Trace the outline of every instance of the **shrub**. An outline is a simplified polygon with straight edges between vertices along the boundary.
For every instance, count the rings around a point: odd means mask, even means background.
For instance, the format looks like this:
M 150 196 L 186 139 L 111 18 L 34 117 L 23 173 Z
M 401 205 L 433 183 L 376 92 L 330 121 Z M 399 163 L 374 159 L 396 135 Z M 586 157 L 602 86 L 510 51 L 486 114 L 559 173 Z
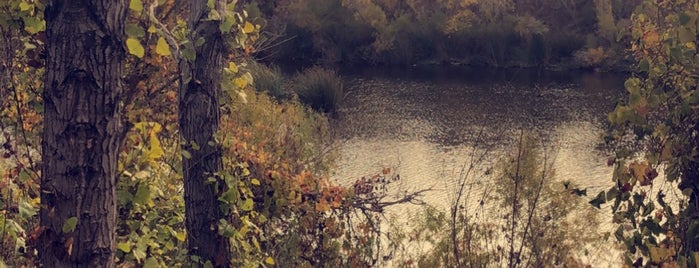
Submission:
M 293 81 L 295 91 L 298 96 L 300 101 L 318 111 L 332 113 L 337 109 L 343 98 L 343 87 L 341 79 L 338 74 L 334 71 L 318 67 L 312 67 L 297 75 Z
M 271 67 L 255 61 L 250 61 L 245 68 L 254 78 L 253 87 L 258 91 L 265 92 L 278 100 L 286 99 L 290 96 L 284 87 L 284 77 L 279 67 L 275 66 Z
M 602 65 L 603 63 L 608 57 L 603 47 L 599 47 L 595 48 L 589 48 L 581 50 L 575 53 L 575 60 L 580 64 L 585 67 L 596 67 Z
M 494 170 L 477 168 L 480 153 L 474 154 L 474 160 L 466 164 L 466 168 L 456 180 L 455 197 L 451 202 L 449 212 L 429 207 L 422 212 L 412 215 L 406 224 L 392 226 L 395 262 L 398 267 L 552 267 L 564 264 L 568 267 L 582 267 L 596 256 L 588 256 L 586 247 L 599 246 L 603 239 L 595 227 L 599 225 L 596 212 L 583 197 L 577 195 L 575 185 L 556 179 L 552 165 L 545 152 L 533 138 L 521 138 L 517 149 L 503 157 Z M 409 249 L 402 245 L 410 245 Z

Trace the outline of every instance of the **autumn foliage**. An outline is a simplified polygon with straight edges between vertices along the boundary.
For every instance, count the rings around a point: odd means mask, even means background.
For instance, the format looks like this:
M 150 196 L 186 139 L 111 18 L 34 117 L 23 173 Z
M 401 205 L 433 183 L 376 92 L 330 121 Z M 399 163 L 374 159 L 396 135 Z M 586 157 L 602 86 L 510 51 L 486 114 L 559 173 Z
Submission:
M 352 189 L 333 185 L 327 176 L 333 162 L 327 118 L 294 100 L 280 103 L 266 94 L 255 91 L 252 86 L 255 78 L 243 70 L 246 64 L 241 59 L 249 55 L 259 31 L 258 20 L 239 15 L 235 21 L 223 23 L 238 37 L 225 71 L 221 126 L 215 137 L 222 148 L 224 168 L 211 183 L 217 183 L 218 208 L 229 216 L 218 223 L 219 234 L 230 239 L 235 267 L 273 266 L 281 262 L 300 267 L 348 264 L 366 266 L 376 262 L 376 254 L 369 249 L 378 234 L 371 228 L 355 229 L 349 213 L 377 200 L 356 199 Z M 126 23 L 127 39 L 123 47 L 130 54 L 125 72 L 125 117 L 130 124 L 118 162 L 117 204 L 118 208 L 116 264 L 120 267 L 154 267 L 206 263 L 187 253 L 184 225 L 184 207 L 181 159 L 189 154 L 178 137 L 176 104 L 177 98 L 178 66 L 172 55 L 188 57 L 189 44 L 178 39 L 185 31 L 180 15 L 183 10 L 172 2 L 130 1 L 131 16 Z M 36 265 L 37 241 L 45 229 L 38 226 L 40 159 L 39 151 L 42 116 L 42 84 L 43 6 L 40 1 L 17 0 L 0 3 L 2 80 L 1 133 L 2 152 L 0 193 L 0 265 L 31 266 Z M 69 233 L 77 222 L 67 220 L 62 231 Z M 69 239 L 64 246 L 69 253 L 72 243 Z M 189 151 L 199 145 L 188 144 Z

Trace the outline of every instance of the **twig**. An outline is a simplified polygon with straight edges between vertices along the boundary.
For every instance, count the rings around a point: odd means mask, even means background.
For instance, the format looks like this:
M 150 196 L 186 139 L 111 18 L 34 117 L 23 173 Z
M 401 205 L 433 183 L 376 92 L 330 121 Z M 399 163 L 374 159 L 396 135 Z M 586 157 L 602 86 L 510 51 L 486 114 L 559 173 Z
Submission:
M 421 200 L 417 199 L 424 193 L 432 190 L 431 186 L 430 188 L 424 189 L 409 193 L 405 194 L 402 198 L 390 201 L 377 201 L 387 196 L 374 197 L 363 199 L 358 200 L 353 203 L 352 207 L 356 208 L 362 211 L 378 212 L 379 213 L 383 212 L 385 208 L 393 205 L 409 203 L 413 204 L 424 205 L 425 203 Z M 370 204 L 370 207 L 365 206 Z
M 157 25 L 159 31 L 166 41 L 174 50 L 172 54 L 175 59 L 180 59 L 180 50 L 179 45 L 173 34 L 168 30 L 166 25 L 165 25 L 156 18 L 155 13 L 155 9 L 158 5 L 158 1 L 154 1 L 149 7 L 149 17 L 151 21 Z
M 510 242 L 509 259 L 509 264 L 508 264 L 510 268 L 516 267 L 515 258 L 515 254 L 514 250 L 516 222 L 517 208 L 518 192 L 520 177 L 520 170 L 522 153 L 523 149 L 523 129 L 520 129 L 519 141 L 518 150 L 518 154 L 514 179 L 514 190 L 512 203 L 511 228 Z M 516 258 L 519 259 L 519 256 Z M 521 242 L 524 243 L 524 241 Z

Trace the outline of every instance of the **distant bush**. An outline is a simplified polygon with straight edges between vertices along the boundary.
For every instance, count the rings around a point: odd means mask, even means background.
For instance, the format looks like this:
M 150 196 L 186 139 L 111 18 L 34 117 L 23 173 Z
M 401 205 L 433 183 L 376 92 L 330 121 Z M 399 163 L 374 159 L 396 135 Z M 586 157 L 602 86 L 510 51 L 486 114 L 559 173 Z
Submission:
M 605 53 L 605 48 L 601 47 L 583 49 L 575 53 L 575 60 L 580 64 L 585 67 L 597 67 L 603 64 L 603 63 L 608 57 L 607 53 Z
M 252 61 L 247 64 L 245 69 L 254 77 L 253 87 L 258 91 L 267 93 L 278 100 L 289 98 L 289 92 L 286 91 L 284 87 L 284 77 L 279 67 L 275 66 L 270 67 L 264 64 Z
M 332 113 L 337 109 L 342 100 L 344 92 L 341 79 L 338 74 L 334 71 L 318 67 L 312 67 L 299 74 L 293 79 L 294 89 L 301 102 L 312 107 L 313 109 L 324 112 Z

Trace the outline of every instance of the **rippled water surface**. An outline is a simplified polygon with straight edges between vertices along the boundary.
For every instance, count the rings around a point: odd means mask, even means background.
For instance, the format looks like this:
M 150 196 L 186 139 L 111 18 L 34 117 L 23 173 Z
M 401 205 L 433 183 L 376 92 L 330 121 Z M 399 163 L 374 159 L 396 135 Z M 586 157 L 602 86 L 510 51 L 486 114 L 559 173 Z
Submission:
M 445 209 L 454 196 L 455 181 L 462 166 L 468 163 L 473 151 L 488 150 L 493 153 L 479 165 L 481 169 L 486 169 L 513 148 L 520 131 L 533 133 L 553 149 L 550 158 L 554 160 L 557 180 L 570 180 L 594 193 L 611 185 L 611 170 L 606 164 L 607 154 L 600 149 L 601 139 L 605 126 L 606 114 L 613 109 L 617 99 L 623 96 L 623 75 L 569 72 L 565 73 L 541 72 L 534 70 L 510 70 L 506 71 L 463 69 L 401 69 L 397 70 L 363 69 L 345 73 L 346 100 L 340 112 L 335 126 L 341 134 L 341 140 L 339 168 L 335 176 L 340 183 L 349 184 L 356 178 L 375 173 L 385 167 L 395 167 L 402 177 L 399 187 L 404 190 L 434 189 L 423 198 L 427 203 Z M 610 213 L 606 209 L 600 214 L 604 224 L 609 225 Z M 416 210 L 416 207 L 404 206 L 391 211 L 397 215 L 404 210 Z

